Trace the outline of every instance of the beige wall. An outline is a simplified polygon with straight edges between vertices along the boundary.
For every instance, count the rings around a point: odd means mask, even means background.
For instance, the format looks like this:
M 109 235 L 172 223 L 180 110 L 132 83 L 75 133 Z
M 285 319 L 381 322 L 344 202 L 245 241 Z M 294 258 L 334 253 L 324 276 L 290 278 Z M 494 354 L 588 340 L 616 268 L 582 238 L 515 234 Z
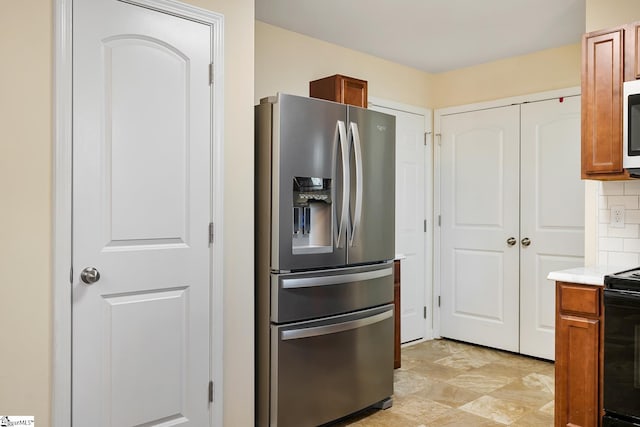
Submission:
M 430 90 L 431 76 L 426 73 L 363 53 L 342 47 L 264 23 L 256 20 L 255 35 L 255 101 L 258 102 L 260 98 L 280 92 L 304 96 L 309 94 L 309 81 L 335 74 L 341 74 L 367 80 L 369 96 L 392 100 L 426 108 L 431 97 Z
M 52 92 L 53 0 L 5 1 L 0 18 L 0 53 L 3 59 L 0 69 L 0 232 L 0 396 L 0 414 L 35 415 L 39 425 L 50 426 L 52 309 L 51 276 L 52 118 Z M 193 4 L 225 14 L 225 225 L 223 232 L 225 239 L 224 317 L 225 327 L 224 356 L 225 369 L 224 388 L 224 425 L 253 425 L 253 269 L 251 260 L 253 252 L 253 136 L 254 0 L 188 0 Z
M 637 0 L 586 0 L 586 16 L 585 27 L 587 32 L 603 29 L 640 20 L 640 2 Z
M 576 86 L 580 86 L 580 60 L 581 56 L 580 43 L 570 45 L 488 63 L 435 75 L 433 82 L 433 94 L 432 105 L 437 108 L 467 104 L 503 98 Z
M 35 415 L 38 422 L 48 426 L 50 407 L 51 361 L 51 199 L 52 49 L 52 0 L 34 0 L 27 2 L 3 2 L 0 18 L 0 55 L 2 62 L 0 69 L 0 352 L 0 414 Z
M 344 74 L 369 81 L 369 95 L 376 97 L 428 108 L 438 108 L 472 103 L 580 85 L 580 44 L 575 44 L 438 74 L 431 74 L 283 29 L 256 20 L 255 101 L 280 91 L 300 95 L 308 95 L 308 81 L 334 74 Z

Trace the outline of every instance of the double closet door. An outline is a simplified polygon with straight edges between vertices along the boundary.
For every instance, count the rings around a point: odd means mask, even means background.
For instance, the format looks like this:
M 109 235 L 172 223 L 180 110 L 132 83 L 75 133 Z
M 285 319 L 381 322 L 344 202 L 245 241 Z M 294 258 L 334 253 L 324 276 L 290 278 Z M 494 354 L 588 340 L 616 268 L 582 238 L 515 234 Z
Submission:
M 440 122 L 440 305 L 440 336 L 549 359 L 554 359 L 554 283 L 546 279 L 549 272 L 583 265 L 584 235 L 584 188 L 580 178 L 580 96 L 575 96 L 454 114 L 442 114 Z

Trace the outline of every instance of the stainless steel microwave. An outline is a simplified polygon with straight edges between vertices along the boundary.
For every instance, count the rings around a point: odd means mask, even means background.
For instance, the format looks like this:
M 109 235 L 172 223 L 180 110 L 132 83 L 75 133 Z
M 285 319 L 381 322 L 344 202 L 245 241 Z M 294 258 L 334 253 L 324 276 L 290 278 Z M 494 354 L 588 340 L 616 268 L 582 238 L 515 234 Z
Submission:
M 623 167 L 628 170 L 633 177 L 640 177 L 640 80 L 631 81 L 624 82 L 623 91 Z

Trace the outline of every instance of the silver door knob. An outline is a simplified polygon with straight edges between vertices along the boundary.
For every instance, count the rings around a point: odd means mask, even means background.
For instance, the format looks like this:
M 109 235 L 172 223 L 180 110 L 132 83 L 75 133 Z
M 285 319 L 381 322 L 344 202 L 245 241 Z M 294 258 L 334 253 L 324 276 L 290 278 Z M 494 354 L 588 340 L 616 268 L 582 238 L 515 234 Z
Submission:
M 509 246 L 514 246 L 517 242 L 516 238 L 512 237 L 509 237 L 506 242 L 508 245 Z
M 523 238 L 521 242 L 521 243 L 524 247 L 528 247 L 531 243 L 531 240 L 528 238 Z
M 88 267 L 84 269 L 83 269 L 80 276 L 81 276 L 82 281 L 87 284 L 92 284 L 96 282 L 100 279 L 100 274 L 98 270 L 96 268 L 92 267 Z

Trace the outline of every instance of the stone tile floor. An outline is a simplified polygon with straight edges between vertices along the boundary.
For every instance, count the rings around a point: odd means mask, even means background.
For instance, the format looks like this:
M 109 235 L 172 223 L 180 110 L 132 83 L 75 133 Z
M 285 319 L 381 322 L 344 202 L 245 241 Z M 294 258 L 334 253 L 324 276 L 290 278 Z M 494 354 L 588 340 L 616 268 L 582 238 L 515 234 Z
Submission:
M 475 427 L 494 426 L 529 426 L 534 427 L 553 426 L 554 404 L 554 363 L 502 351 L 444 339 L 438 339 L 421 343 L 402 348 L 402 368 L 395 370 L 393 406 L 387 410 L 369 409 L 333 424 L 336 427 L 355 426 L 384 427 L 471 426 Z

